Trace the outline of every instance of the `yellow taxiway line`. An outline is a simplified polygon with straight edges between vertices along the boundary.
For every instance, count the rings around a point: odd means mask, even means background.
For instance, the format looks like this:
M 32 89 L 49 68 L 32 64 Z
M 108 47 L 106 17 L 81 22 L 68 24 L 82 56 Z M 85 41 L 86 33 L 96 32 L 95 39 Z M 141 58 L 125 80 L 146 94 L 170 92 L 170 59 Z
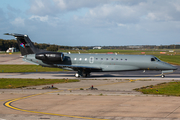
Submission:
M 23 97 L 12 99 L 5 99 L 10 101 L 5 102 L 4 105 L 5 106 L 12 109 L 25 112 L 35 113 L 42 114 L 51 115 L 64 117 L 77 118 L 84 119 L 99 120 L 110 120 L 108 119 L 93 118 L 87 117 L 76 116 L 68 115 L 60 114 L 48 113 L 44 112 L 32 111 L 19 108 L 12 106 L 11 104 L 16 101 L 32 97 L 45 94 L 53 93 L 58 92 L 62 92 L 63 90 L 59 91 L 56 91 L 43 93 L 31 95 L 29 96 Z M 98 85 L 95 86 L 103 86 L 117 84 L 130 82 L 135 81 L 141 80 L 146 78 L 142 78 L 140 79 L 134 79 L 136 80 L 129 79 L 129 81 L 124 81 L 120 82 L 110 83 Z M 75 90 L 80 88 L 76 88 L 74 89 L 67 89 L 70 90 Z M 0 100 L 1 101 L 6 101 L 4 100 Z M 156 74 L 155 76 L 157 76 Z M 84 88 L 86 88 L 85 86 Z
M 14 98 L 10 99 L 6 99 L 0 100 L 1 101 L 5 101 L 12 100 Z
M 5 106 L 12 109 L 20 111 L 33 113 L 42 114 L 51 115 L 65 117 L 75 118 L 84 119 L 99 120 L 110 120 L 108 119 L 104 119 L 96 118 L 84 117 L 78 116 L 66 115 L 62 114 L 48 113 L 44 112 L 32 111 L 19 108 L 16 107 L 11 105 L 13 102 L 24 99 L 40 95 L 52 93 L 58 92 L 62 92 L 63 90 L 59 91 L 56 91 L 43 93 L 31 95 L 29 96 L 23 97 L 12 99 L 11 100 L 4 103 L 4 107 Z

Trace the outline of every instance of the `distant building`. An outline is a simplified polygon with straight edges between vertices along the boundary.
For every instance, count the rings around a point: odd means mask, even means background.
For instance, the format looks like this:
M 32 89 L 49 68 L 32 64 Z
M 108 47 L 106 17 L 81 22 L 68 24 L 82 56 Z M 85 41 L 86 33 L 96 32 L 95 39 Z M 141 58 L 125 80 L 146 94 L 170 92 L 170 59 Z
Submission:
M 174 50 L 169 50 L 169 52 L 174 52 Z
M 79 48 L 72 48 L 72 50 L 79 50 Z
M 12 52 L 17 52 L 17 49 L 13 47 L 11 48 L 10 48 L 6 51 L 7 53 Z
M 138 49 L 142 47 L 143 46 L 135 45 L 131 45 L 133 46 L 128 46 L 128 48 L 134 49 Z
M 93 49 L 102 49 L 102 47 L 93 47 Z

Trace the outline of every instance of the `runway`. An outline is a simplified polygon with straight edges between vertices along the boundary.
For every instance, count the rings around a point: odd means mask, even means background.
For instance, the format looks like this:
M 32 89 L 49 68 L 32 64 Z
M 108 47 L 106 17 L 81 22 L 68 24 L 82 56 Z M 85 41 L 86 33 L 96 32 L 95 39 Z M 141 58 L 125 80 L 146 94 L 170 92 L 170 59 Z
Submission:
M 54 84 L 54 87 L 59 88 L 56 90 L 46 89 L 42 89 L 43 87 L 52 85 L 33 86 L 20 89 L 0 89 L 0 120 L 42 120 L 46 119 L 51 120 L 89 120 L 87 119 L 96 120 L 103 120 L 107 119 L 114 120 L 132 120 L 136 119 L 141 120 L 157 120 L 169 120 L 180 119 L 180 104 L 179 97 L 156 95 L 149 95 L 143 94 L 139 92 L 134 91 L 135 88 L 139 88 L 144 86 L 155 85 L 163 82 L 178 81 L 180 80 L 180 69 L 171 74 L 167 74 L 165 78 L 160 77 L 161 71 L 146 71 L 144 74 L 143 71 L 112 72 L 100 73 L 91 73 L 91 77 L 87 78 L 78 78 L 81 82 L 72 83 Z M 69 79 L 78 79 L 74 77 L 75 72 L 50 72 L 42 73 L 38 72 L 34 73 L 1 73 L 0 76 L 2 78 L 36 78 Z M 92 85 L 99 90 L 87 90 Z M 16 59 L 16 61 L 20 62 L 20 59 Z M 176 67 L 180 68 L 179 66 Z

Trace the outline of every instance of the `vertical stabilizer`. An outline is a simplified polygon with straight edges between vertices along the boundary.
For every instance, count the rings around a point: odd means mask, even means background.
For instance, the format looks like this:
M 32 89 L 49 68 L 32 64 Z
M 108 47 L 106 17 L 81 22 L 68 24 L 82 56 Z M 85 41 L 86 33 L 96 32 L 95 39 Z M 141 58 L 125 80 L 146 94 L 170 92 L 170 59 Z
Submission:
M 37 49 L 29 38 L 28 35 L 18 34 L 13 33 L 9 34 L 10 33 L 5 33 L 5 35 L 10 35 L 14 36 L 17 40 L 19 48 L 21 52 L 22 56 L 30 54 L 35 54 L 41 52 L 41 50 Z

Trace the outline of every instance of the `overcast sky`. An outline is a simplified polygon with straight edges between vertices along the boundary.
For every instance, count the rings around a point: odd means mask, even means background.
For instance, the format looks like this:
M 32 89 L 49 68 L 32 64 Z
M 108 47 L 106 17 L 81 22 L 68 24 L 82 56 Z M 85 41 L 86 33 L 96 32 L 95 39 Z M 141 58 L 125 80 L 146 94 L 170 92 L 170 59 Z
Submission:
M 75 46 L 90 46 L 94 45 L 105 46 L 138 45 L 159 45 L 180 44 L 180 0 L 0 0 L 0 39 L 12 39 L 14 37 L 2 35 L 5 33 L 16 33 L 27 34 L 33 42 L 42 43 L 46 43 L 62 45 Z

